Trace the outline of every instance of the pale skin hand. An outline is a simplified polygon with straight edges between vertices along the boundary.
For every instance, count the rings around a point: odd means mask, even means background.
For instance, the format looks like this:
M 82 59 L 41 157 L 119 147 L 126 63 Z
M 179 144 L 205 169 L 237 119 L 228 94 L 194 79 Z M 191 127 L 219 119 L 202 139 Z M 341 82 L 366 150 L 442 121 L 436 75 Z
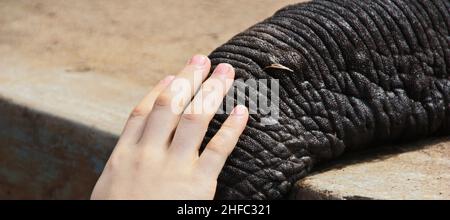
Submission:
M 179 113 L 173 111 L 171 103 L 179 94 L 170 89 L 170 85 L 179 79 L 188 81 L 192 88 L 181 93 L 186 99 L 179 104 L 187 109 L 191 109 L 195 101 L 203 101 L 213 108 L 218 109 L 222 99 L 231 85 L 227 85 L 219 91 L 213 86 L 213 82 L 224 82 L 234 78 L 234 69 L 228 64 L 219 64 L 213 74 L 206 80 L 211 65 L 207 56 L 195 55 L 176 77 L 169 76 L 162 80 L 141 102 L 133 111 L 126 124 L 122 134 L 99 179 L 91 195 L 91 199 L 213 199 L 216 188 L 218 176 L 227 158 L 233 149 L 248 120 L 248 110 L 243 106 L 236 106 L 217 134 L 210 141 L 203 152 L 199 155 L 200 144 L 204 138 L 209 123 L 215 112 L 195 114 L 184 112 Z M 194 74 L 200 74 L 204 82 L 194 80 Z

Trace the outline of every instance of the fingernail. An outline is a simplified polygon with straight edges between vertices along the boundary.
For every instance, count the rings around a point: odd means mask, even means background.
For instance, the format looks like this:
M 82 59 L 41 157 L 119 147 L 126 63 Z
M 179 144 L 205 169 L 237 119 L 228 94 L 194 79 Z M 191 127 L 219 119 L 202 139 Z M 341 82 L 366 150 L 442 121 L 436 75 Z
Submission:
M 162 78 L 161 83 L 166 84 L 170 83 L 175 77 L 174 75 L 170 75 L 166 76 L 163 80 Z
M 189 62 L 189 64 L 194 65 L 202 66 L 206 64 L 207 58 L 203 55 L 196 55 L 194 56 L 193 56 Z
M 237 115 L 241 116 L 246 114 L 247 110 L 247 108 L 243 105 L 238 105 L 232 110 L 231 114 L 233 115 Z
M 222 64 L 224 63 L 220 64 L 215 68 L 214 73 L 215 74 L 221 75 L 225 75 L 230 71 L 231 67 L 229 64 Z

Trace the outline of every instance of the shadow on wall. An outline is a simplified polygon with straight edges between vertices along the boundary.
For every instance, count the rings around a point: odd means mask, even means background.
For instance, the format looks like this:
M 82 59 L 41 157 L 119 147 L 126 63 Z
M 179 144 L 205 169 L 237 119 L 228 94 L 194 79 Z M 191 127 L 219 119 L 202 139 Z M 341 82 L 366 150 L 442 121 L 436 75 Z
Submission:
M 0 141 L 1 145 L 0 150 L 0 198 L 5 199 L 85 199 L 89 198 L 91 191 L 105 164 L 117 140 L 116 136 L 64 119 L 23 107 L 7 101 L 0 100 Z

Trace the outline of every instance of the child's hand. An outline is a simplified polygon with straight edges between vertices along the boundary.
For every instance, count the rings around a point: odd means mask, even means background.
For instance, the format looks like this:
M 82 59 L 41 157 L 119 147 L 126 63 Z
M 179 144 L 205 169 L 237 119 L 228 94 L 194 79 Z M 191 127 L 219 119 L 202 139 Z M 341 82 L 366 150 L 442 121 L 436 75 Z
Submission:
M 134 110 L 127 122 L 123 132 L 94 189 L 91 198 L 96 199 L 213 199 L 216 188 L 218 176 L 227 158 L 233 149 L 248 120 L 248 110 L 243 106 L 237 106 L 214 137 L 210 141 L 200 156 L 199 148 L 206 132 L 210 121 L 219 107 L 226 93 L 231 86 L 230 82 L 234 77 L 234 70 L 230 64 L 222 64 L 218 65 L 211 77 L 204 81 L 210 69 L 210 60 L 205 56 L 198 55 L 193 57 L 187 65 L 178 76 L 168 76 L 157 85 L 142 101 Z M 201 102 L 201 106 L 209 106 L 210 111 L 187 113 Z M 174 92 L 174 84 L 184 84 L 179 82 L 183 82 L 191 87 L 182 86 Z M 176 106 L 186 110 L 180 112 L 176 110 Z

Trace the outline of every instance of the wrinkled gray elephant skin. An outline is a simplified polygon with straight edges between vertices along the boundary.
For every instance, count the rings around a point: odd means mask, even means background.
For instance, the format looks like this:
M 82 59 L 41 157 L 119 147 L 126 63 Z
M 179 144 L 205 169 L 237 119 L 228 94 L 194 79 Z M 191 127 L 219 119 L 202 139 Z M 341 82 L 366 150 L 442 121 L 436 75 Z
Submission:
M 319 0 L 311 2 L 288 6 L 278 11 L 271 17 L 237 35 L 209 55 L 214 66 L 223 61 L 232 64 L 236 69 L 236 79 L 279 79 L 280 115 L 277 124 L 263 125 L 259 114 L 251 115 L 247 127 L 219 177 L 216 199 L 284 199 L 296 181 L 304 177 L 318 164 L 332 159 L 352 150 L 390 143 L 411 141 L 426 137 L 450 134 L 450 50 L 449 46 L 450 4 L 447 0 L 341 0 L 330 1 Z M 227 115 L 218 113 L 208 129 L 205 144 L 218 129 Z M 275 64 L 286 68 L 265 68 Z

